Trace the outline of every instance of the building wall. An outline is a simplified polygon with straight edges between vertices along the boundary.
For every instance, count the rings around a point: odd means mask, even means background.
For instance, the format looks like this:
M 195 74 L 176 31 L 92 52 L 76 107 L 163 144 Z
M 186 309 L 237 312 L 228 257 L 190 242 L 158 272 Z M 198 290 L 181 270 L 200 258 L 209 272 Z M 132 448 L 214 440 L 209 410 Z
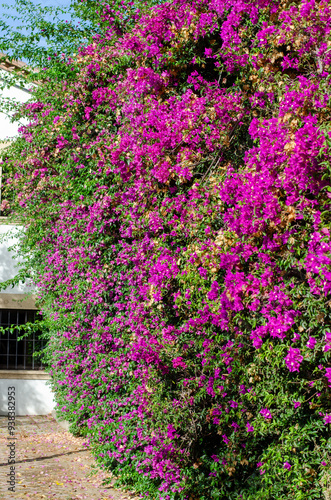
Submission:
M 11 139 L 17 135 L 19 126 L 25 124 L 26 122 L 15 123 L 11 123 L 10 118 L 6 113 L 0 111 L 0 140 L 6 140 Z M 24 89 L 20 88 L 19 89 L 19 85 L 8 88 L 0 89 L 0 100 L 2 101 L 8 99 L 8 98 L 13 99 L 22 103 L 27 102 L 31 97 L 31 93 L 28 88 Z M 8 72 L 0 68 L 0 86 L 2 86 L 5 76 L 8 75 Z
M 0 370 L 0 415 L 8 415 L 8 388 L 15 387 L 15 395 L 16 415 L 42 415 L 51 413 L 54 408 L 53 394 L 47 381 L 49 377 L 44 371 L 14 370 Z M 0 217 L 0 282 L 4 282 L 16 275 L 19 269 L 16 264 L 20 261 L 15 256 L 15 250 L 8 250 L 18 242 L 18 232 L 23 230 L 22 226 L 9 224 L 4 217 Z M 0 309 L 36 309 L 33 296 L 26 294 L 32 290 L 28 282 L 0 291 Z M 10 123 L 10 117 L 0 111 L 0 149 L 3 150 L 18 133 L 18 128 L 26 123 Z M 0 90 L 0 101 L 9 98 L 13 98 L 17 101 L 23 103 L 30 99 L 32 94 L 27 89 L 23 89 L 16 86 Z M 0 67 L 0 86 L 8 72 Z
M 15 258 L 15 250 L 10 251 L 9 248 L 14 247 L 18 242 L 18 233 L 23 230 L 22 226 L 18 226 L 6 224 L 6 220 L 4 217 L 0 224 L 0 283 L 1 283 L 15 276 L 19 270 L 17 266 L 21 259 Z M 14 287 L 8 287 L 4 290 L 0 293 L 13 294 L 22 294 L 31 292 L 31 285 L 24 283 L 25 284 L 20 284 Z
M 16 416 L 28 415 L 43 415 L 51 413 L 55 406 L 52 392 L 50 387 L 46 381 L 50 378 L 44 371 L 0 370 L 0 415 L 6 415 L 8 412 L 8 387 L 15 387 Z M 21 226 L 6 224 L 4 219 L 0 223 L 0 283 L 14 277 L 19 269 L 16 267 L 18 260 L 15 256 L 15 252 L 9 249 L 17 243 L 18 239 L 18 231 L 22 230 Z M 32 288 L 27 284 L 20 284 L 14 288 L 8 287 L 2 292 L 0 292 L 0 308 L 5 309 L 36 309 L 33 295 L 26 295 Z
M 15 397 L 15 410 L 16 416 L 33 415 L 43 415 L 50 414 L 54 408 L 54 403 L 53 394 L 48 384 L 48 375 L 44 373 L 25 371 L 16 371 L 0 371 L 0 415 L 7 415 L 8 411 L 8 393 L 12 394 L 14 387 Z

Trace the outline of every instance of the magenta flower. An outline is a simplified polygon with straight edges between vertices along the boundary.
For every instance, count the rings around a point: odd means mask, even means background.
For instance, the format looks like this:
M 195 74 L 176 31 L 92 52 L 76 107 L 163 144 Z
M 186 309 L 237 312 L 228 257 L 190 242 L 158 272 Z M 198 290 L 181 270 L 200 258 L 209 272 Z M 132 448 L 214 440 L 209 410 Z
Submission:
M 309 339 L 306 345 L 308 348 L 313 349 L 315 348 L 316 342 L 316 338 L 312 337 L 309 337 Z
M 234 427 L 236 433 L 240 428 L 240 427 L 236 422 L 232 422 L 231 426 Z
M 217 299 L 219 291 L 219 285 L 217 281 L 214 281 L 211 286 L 211 289 L 209 293 L 208 291 L 207 297 L 209 300 L 213 300 Z
M 247 432 L 252 432 L 254 431 L 254 427 L 248 422 L 247 421 L 246 428 Z
M 172 362 L 174 368 L 180 368 L 185 369 L 186 367 L 186 366 L 185 362 L 184 362 L 182 357 L 176 357 L 178 358 L 174 358 Z
M 167 428 L 167 436 L 169 439 L 173 439 L 179 436 L 178 435 L 177 433 L 176 435 L 176 430 L 170 423 Z
M 323 351 L 326 352 L 331 349 L 331 332 L 326 332 L 325 335 L 325 341 L 326 345 L 324 346 Z
M 300 364 L 303 360 L 303 356 L 301 355 L 300 350 L 299 348 L 294 348 L 290 347 L 288 351 L 287 355 L 284 359 L 287 366 L 290 372 L 299 371 Z
M 257 464 L 257 468 L 261 468 L 264 464 L 264 462 L 258 462 Z M 261 469 L 259 472 L 261 476 L 262 475 L 265 473 L 265 472 L 266 471 Z
M 325 414 L 324 416 L 324 420 L 325 424 L 327 424 L 331 423 L 331 414 Z
M 325 467 L 326 465 L 327 467 L 327 464 L 324 460 L 323 462 L 322 460 L 321 465 Z
M 329 385 L 330 388 L 331 386 L 331 368 L 326 368 L 326 370 L 325 377 L 327 378 Z
M 229 441 L 228 437 L 224 434 L 223 436 L 222 434 L 223 441 L 226 445 L 227 443 L 228 445 Z
M 283 467 L 284 469 L 291 470 L 291 466 L 292 467 L 290 463 L 286 461 L 283 465 Z
M 295 409 L 301 406 L 301 402 L 295 401 L 293 401 L 294 405 L 294 407 Z
M 212 57 L 212 49 L 209 48 L 205 48 L 205 56 L 208 57 Z
M 261 411 L 260 409 L 260 414 L 266 419 L 272 419 L 272 416 L 269 409 L 265 408 L 264 407 Z

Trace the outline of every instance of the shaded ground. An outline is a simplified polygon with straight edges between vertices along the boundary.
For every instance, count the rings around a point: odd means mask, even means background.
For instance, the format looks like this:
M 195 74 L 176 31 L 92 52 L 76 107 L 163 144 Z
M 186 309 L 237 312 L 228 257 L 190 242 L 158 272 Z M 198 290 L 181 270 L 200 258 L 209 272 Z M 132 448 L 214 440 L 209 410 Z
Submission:
M 108 477 L 106 473 L 100 472 L 95 475 L 90 475 L 93 470 L 94 460 L 88 450 L 83 446 L 84 440 L 80 438 L 75 438 L 68 432 L 62 429 L 52 416 L 34 416 L 16 417 L 16 462 L 15 466 L 16 480 L 15 492 L 9 491 L 8 476 L 10 469 L 8 463 L 10 448 L 6 445 L 13 439 L 8 435 L 7 417 L 0 417 L 0 499 L 9 500 L 14 499 L 55 500 L 133 500 L 138 498 L 133 495 L 121 492 L 109 486 L 102 486 L 103 479 Z

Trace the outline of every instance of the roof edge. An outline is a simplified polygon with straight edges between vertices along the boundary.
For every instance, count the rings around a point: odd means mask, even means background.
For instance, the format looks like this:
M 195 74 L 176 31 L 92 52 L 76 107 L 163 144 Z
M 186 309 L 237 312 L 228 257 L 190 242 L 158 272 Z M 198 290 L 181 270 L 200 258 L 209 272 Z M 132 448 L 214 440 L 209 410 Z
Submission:
M 24 71 L 25 67 L 27 70 L 28 68 L 27 64 L 22 61 L 13 60 L 9 60 L 7 55 L 3 53 L 0 52 L 0 68 L 6 70 L 10 72 L 22 70 Z

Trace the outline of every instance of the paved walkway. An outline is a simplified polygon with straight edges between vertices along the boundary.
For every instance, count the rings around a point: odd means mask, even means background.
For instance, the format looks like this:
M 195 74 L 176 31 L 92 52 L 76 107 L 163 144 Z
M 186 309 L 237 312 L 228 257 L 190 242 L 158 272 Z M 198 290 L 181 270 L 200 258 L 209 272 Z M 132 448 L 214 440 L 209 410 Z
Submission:
M 51 416 L 26 416 L 24 417 L 16 417 L 16 450 L 16 462 L 15 467 L 16 483 L 15 492 L 8 490 L 8 484 L 10 469 L 8 458 L 10 452 L 7 423 L 7 417 L 0 417 L 0 499 L 9 500 L 19 499 L 48 500 L 133 500 L 138 498 L 133 495 L 121 492 L 109 486 L 102 486 L 103 479 L 109 477 L 106 473 L 100 472 L 92 476 L 94 461 L 89 451 L 83 446 L 84 440 L 80 438 L 75 438 L 61 427 Z

